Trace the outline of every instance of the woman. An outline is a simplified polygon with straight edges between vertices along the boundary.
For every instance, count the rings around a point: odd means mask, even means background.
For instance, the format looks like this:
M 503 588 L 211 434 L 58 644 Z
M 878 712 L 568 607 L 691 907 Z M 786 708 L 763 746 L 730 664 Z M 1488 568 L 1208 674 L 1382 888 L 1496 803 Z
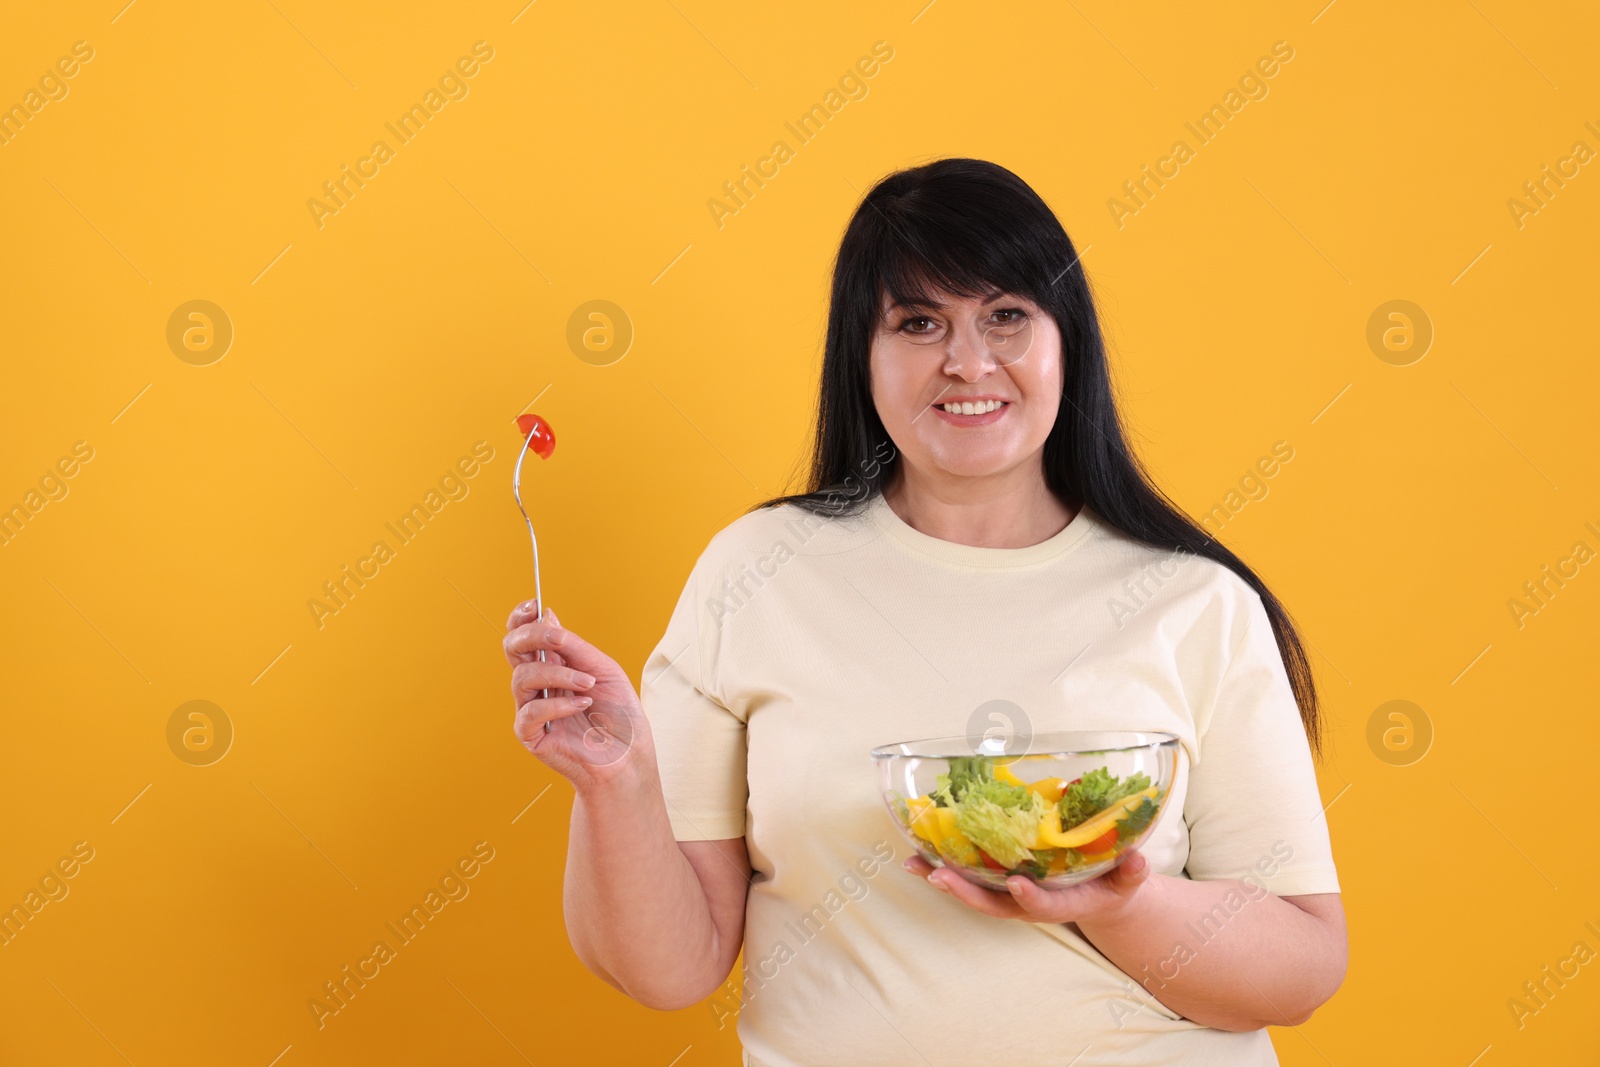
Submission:
M 1347 948 L 1339 888 L 1312 766 L 1320 725 L 1309 666 L 1289 617 L 1256 575 L 1156 491 L 1127 446 L 1114 403 L 1095 307 L 1072 244 L 1048 206 L 1015 174 L 988 162 L 951 158 L 889 176 L 871 191 L 850 222 L 835 265 L 810 492 L 765 503 L 721 530 L 701 556 L 642 675 L 642 703 L 619 664 L 527 603 L 507 623 L 518 737 L 576 787 L 564 896 L 569 937 L 580 960 L 622 992 L 655 1009 L 685 1008 L 716 994 L 744 949 L 743 1001 L 720 997 L 719 1018 L 736 1012 L 746 1063 L 755 1067 L 856 1064 L 1276 1064 L 1265 1026 L 1301 1024 L 1343 981 Z M 1020 729 L 1169 730 L 1183 742 L 1171 811 L 1113 874 L 1061 890 L 1013 877 L 1007 894 L 982 888 L 916 857 L 883 810 L 869 749 L 920 737 L 983 733 L 996 706 Z M 912 875 L 884 871 L 896 857 Z

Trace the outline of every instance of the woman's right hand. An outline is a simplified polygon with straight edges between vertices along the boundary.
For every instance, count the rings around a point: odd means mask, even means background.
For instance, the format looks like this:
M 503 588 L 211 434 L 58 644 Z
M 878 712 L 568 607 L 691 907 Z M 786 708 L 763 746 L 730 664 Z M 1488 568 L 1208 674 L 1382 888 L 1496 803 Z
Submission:
M 628 676 L 614 660 L 574 633 L 561 627 L 555 613 L 547 608 L 538 620 L 533 600 L 516 606 L 508 620 L 503 649 L 512 668 L 512 690 L 516 712 L 514 732 L 531 753 L 569 780 L 580 790 L 608 782 L 633 770 L 639 754 L 648 755 L 648 728 L 638 696 Z M 545 649 L 546 662 L 539 662 L 537 652 Z

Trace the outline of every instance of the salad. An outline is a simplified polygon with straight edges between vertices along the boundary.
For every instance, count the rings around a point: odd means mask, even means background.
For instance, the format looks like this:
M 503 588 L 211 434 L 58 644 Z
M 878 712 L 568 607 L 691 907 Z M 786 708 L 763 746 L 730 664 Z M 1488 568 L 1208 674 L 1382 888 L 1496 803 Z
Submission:
M 896 811 L 912 834 L 951 865 L 1040 878 L 1077 871 L 1115 858 L 1151 825 L 1166 794 L 1141 771 L 1120 779 L 1103 766 L 1070 781 L 1051 777 L 1024 783 L 1011 769 L 1017 758 L 969 757 L 949 759 L 949 772 L 940 774 L 933 792 L 896 803 Z

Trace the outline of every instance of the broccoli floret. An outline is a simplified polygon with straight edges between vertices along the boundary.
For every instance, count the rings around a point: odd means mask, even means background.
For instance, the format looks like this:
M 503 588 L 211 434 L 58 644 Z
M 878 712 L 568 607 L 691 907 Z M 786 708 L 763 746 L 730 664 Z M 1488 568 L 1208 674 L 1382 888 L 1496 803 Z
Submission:
M 958 804 L 969 788 L 980 783 L 994 781 L 992 761 L 983 757 L 957 757 L 949 760 L 949 772 L 938 775 L 936 788 L 930 795 L 938 806 L 947 807 Z

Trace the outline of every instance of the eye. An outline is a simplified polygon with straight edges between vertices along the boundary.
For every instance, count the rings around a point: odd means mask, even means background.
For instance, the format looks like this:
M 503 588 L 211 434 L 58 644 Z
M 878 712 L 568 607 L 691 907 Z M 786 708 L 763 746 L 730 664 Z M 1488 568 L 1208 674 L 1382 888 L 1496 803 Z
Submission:
M 925 316 L 912 316 L 902 321 L 896 330 L 913 334 L 924 334 L 932 331 L 936 327 L 932 319 Z
M 997 309 L 993 314 L 999 325 L 1011 325 L 1020 323 L 1027 318 L 1027 313 L 1019 308 Z

